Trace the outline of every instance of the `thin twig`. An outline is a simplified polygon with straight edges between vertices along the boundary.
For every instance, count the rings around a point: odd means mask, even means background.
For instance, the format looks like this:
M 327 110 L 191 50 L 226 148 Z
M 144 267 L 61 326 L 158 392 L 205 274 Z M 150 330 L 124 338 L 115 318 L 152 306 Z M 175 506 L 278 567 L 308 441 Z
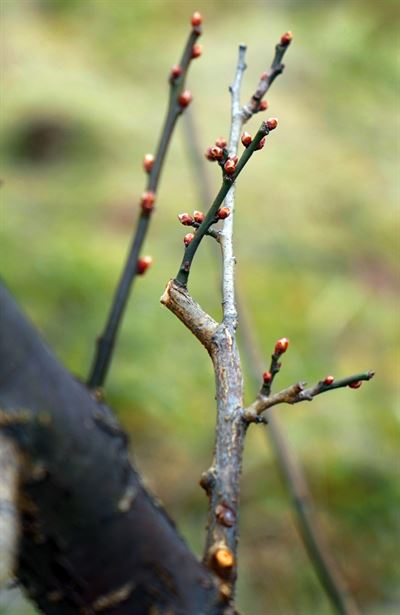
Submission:
M 103 332 L 97 340 L 96 349 L 88 379 L 88 386 L 93 389 L 101 388 L 104 384 L 110 364 L 118 332 L 130 293 L 137 273 L 137 266 L 140 253 L 149 228 L 153 208 L 151 202 L 150 207 L 142 209 L 139 215 L 133 239 L 121 277 L 114 295 L 112 303 Z M 172 71 L 169 82 L 170 86 L 169 104 L 153 165 L 149 173 L 145 195 L 150 193 L 152 199 L 155 197 L 168 148 L 176 123 L 185 107 L 178 101 L 183 90 L 188 69 L 192 56 L 193 47 L 201 32 L 201 26 L 194 26 L 189 34 L 181 60 L 175 75 Z

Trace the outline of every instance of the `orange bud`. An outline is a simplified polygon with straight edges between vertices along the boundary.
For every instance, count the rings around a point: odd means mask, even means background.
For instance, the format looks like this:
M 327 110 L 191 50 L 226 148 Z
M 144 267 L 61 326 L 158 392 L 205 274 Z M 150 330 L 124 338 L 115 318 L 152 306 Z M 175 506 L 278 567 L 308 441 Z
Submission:
M 333 384 L 334 380 L 334 377 L 331 375 L 327 375 L 324 379 L 322 384 L 329 385 Z
M 266 137 L 263 137 L 260 141 L 256 148 L 256 150 L 261 150 L 264 146 L 266 141 Z
M 193 222 L 193 218 L 187 213 L 180 213 L 182 214 L 178 214 L 178 218 L 181 224 L 186 225 L 191 225 Z
M 244 131 L 241 137 L 241 141 L 243 145 L 247 148 L 251 143 L 252 141 L 252 137 L 249 132 Z
M 281 36 L 280 43 L 281 45 L 286 47 L 287 46 L 290 44 L 293 38 L 293 35 L 291 31 L 288 31 Z
M 192 53 L 191 55 L 192 59 L 194 59 L 200 57 L 202 54 L 202 45 L 198 44 L 195 44 L 192 49 Z
M 197 27 L 201 25 L 203 20 L 202 16 L 200 12 L 196 11 L 197 12 L 194 12 L 191 18 L 191 24 L 193 27 Z
M 225 548 L 218 548 L 214 554 L 214 560 L 218 568 L 223 569 L 233 568 L 234 563 L 234 558 L 233 554 L 229 549 Z
M 193 217 L 195 221 L 196 222 L 201 224 L 203 222 L 204 218 L 205 217 L 203 212 L 199 211 L 195 210 L 197 211 L 194 211 Z
M 193 233 L 189 233 L 185 235 L 183 240 L 186 247 L 190 244 L 194 237 L 194 235 Z
M 142 194 L 140 202 L 142 210 L 146 212 L 150 212 L 153 210 L 155 201 L 155 196 L 154 192 L 150 191 L 147 191 Z
M 234 174 L 236 170 L 236 166 L 235 162 L 231 159 L 229 159 L 225 162 L 224 169 L 226 174 L 230 175 Z
M 188 90 L 184 90 L 180 95 L 178 99 L 179 105 L 183 108 L 187 107 L 191 102 L 193 98 L 192 93 Z
M 216 139 L 215 144 L 218 147 L 223 149 L 224 148 L 227 146 L 227 142 L 225 138 L 224 137 L 220 137 Z
M 151 154 L 146 154 L 144 157 L 143 162 L 143 166 L 145 171 L 149 173 L 152 170 L 155 160 L 154 156 Z
M 270 382 L 271 382 L 272 378 L 272 374 L 268 371 L 267 371 L 263 373 L 263 380 L 266 384 Z
M 348 385 L 349 387 L 353 389 L 357 389 L 361 387 L 362 383 L 362 381 L 356 381 Z
M 217 217 L 222 220 L 222 219 L 226 219 L 230 214 L 230 209 L 227 207 L 223 207 L 219 209 L 217 213 Z
M 276 342 L 274 352 L 277 356 L 278 355 L 285 353 L 289 345 L 289 340 L 286 338 L 281 338 Z
M 137 264 L 137 273 L 140 275 L 144 274 L 148 268 L 152 265 L 153 260 L 151 256 L 146 256 L 139 258 Z
M 182 69 L 180 65 L 174 65 L 171 70 L 170 74 L 171 78 L 175 79 L 179 77 L 182 73 Z
M 277 118 L 271 118 L 267 120 L 266 124 L 269 131 L 270 131 L 274 130 L 277 126 L 278 125 L 278 121 Z
M 269 105 L 267 100 L 262 100 L 259 105 L 259 111 L 263 111 L 267 110 Z

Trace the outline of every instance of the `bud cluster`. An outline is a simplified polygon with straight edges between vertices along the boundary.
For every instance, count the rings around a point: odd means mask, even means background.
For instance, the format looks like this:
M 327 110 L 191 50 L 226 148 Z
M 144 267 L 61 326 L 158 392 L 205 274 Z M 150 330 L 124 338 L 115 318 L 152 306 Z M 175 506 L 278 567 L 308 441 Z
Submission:
M 235 155 L 230 156 L 227 149 L 227 142 L 225 138 L 219 137 L 215 142 L 213 146 L 208 147 L 205 153 L 206 159 L 213 162 L 216 160 L 223 169 L 225 174 L 229 176 L 234 174 L 236 170 L 236 166 L 239 158 Z

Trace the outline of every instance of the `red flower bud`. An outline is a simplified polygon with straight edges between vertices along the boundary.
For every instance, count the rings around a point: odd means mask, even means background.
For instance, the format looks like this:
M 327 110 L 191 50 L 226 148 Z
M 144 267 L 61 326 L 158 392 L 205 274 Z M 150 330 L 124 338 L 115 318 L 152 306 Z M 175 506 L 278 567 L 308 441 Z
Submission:
M 139 258 L 137 264 L 137 273 L 140 275 L 144 274 L 148 268 L 152 265 L 153 260 L 151 256 L 146 256 Z
M 170 75 L 171 78 L 174 79 L 178 78 L 182 73 L 182 69 L 180 65 L 174 65 L 171 70 Z
M 191 102 L 193 98 L 192 93 L 188 90 L 184 90 L 180 95 L 178 99 L 179 105 L 183 108 L 187 107 Z
M 259 111 L 264 111 L 268 109 L 269 104 L 267 100 L 262 100 L 259 105 Z
M 241 137 L 241 141 L 243 145 L 247 148 L 251 143 L 252 141 L 252 137 L 249 132 L 244 131 Z
M 191 225 L 193 222 L 193 218 L 187 213 L 180 213 L 182 214 L 178 214 L 178 218 L 181 224 L 186 225 Z
M 353 389 L 357 389 L 361 387 L 362 383 L 362 381 L 356 381 L 354 382 L 349 384 L 348 386 Z
M 199 44 L 195 44 L 192 49 L 192 53 L 191 55 L 192 59 L 194 59 L 200 57 L 202 54 L 202 46 Z
M 286 47 L 287 46 L 290 44 L 293 38 L 293 35 L 291 31 L 288 31 L 281 36 L 280 43 L 281 45 Z
M 227 142 L 225 138 L 224 137 L 220 137 L 216 139 L 215 144 L 218 147 L 223 149 L 224 148 L 227 146 Z
M 280 355 L 286 352 L 287 349 L 289 345 L 289 340 L 286 338 L 281 338 L 276 342 L 274 352 L 276 355 Z
M 223 207 L 219 209 L 217 213 L 217 217 L 220 219 L 226 219 L 230 214 L 230 209 L 227 207 Z
M 212 155 L 214 160 L 221 160 L 223 157 L 224 156 L 223 149 L 219 147 L 216 145 L 215 145 L 210 148 L 211 155 Z
M 206 159 L 210 161 L 215 161 L 215 159 L 212 153 L 212 148 L 210 147 L 208 147 L 204 155 L 205 155 Z
M 261 73 L 260 78 L 260 80 L 267 80 L 269 76 L 269 73 L 265 71 L 266 72 Z
M 266 384 L 270 382 L 271 382 L 272 378 L 272 374 L 268 371 L 267 371 L 263 373 L 263 380 Z
M 235 164 L 236 165 L 238 161 L 238 156 L 236 155 L 232 155 L 234 156 L 229 156 L 229 159 L 233 161 Z
M 334 380 L 334 377 L 331 375 L 327 375 L 324 379 L 322 384 L 329 385 L 333 384 Z
M 183 240 L 186 247 L 187 246 L 190 244 L 194 237 L 194 235 L 193 233 L 189 233 L 185 235 Z
M 191 24 L 193 27 L 197 27 L 201 25 L 203 20 L 202 16 L 200 12 L 196 11 L 197 12 L 194 12 L 191 18 Z
M 150 191 L 147 191 L 142 194 L 140 203 L 143 211 L 147 212 L 151 212 L 154 208 L 155 196 L 154 192 Z
M 155 160 L 154 156 L 151 154 L 146 154 L 144 157 L 143 162 L 143 166 L 145 171 L 149 173 L 152 170 Z
M 204 218 L 205 217 L 203 212 L 195 210 L 193 215 L 195 222 L 200 223 L 200 224 L 203 222 Z
M 266 137 L 263 137 L 260 141 L 256 148 L 256 150 L 261 150 L 264 146 L 266 141 Z
M 271 118 L 267 120 L 266 124 L 269 131 L 270 131 L 274 130 L 277 126 L 278 125 L 278 121 L 277 118 Z
M 236 170 L 236 166 L 235 162 L 231 159 L 229 159 L 225 162 L 224 169 L 226 174 L 230 175 L 234 174 Z

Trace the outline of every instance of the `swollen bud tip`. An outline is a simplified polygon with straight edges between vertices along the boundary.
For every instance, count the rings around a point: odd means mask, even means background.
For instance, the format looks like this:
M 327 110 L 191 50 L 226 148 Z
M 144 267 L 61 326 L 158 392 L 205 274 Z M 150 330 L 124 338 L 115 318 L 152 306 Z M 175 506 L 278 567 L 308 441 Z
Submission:
M 197 12 L 194 12 L 191 18 L 191 24 L 193 27 L 197 27 L 201 25 L 203 20 L 202 16 L 200 12 L 196 11 Z
M 145 171 L 148 173 L 152 170 L 155 160 L 154 156 L 151 154 L 146 154 L 144 157 L 143 162 L 143 166 Z
M 289 45 L 291 42 L 293 38 L 293 35 L 291 31 L 288 31 L 282 35 L 280 40 L 280 44 L 285 47 Z
M 183 108 L 187 107 L 191 102 L 193 98 L 192 93 L 188 90 L 184 90 L 180 95 L 178 99 L 179 105 Z
M 266 124 L 269 131 L 273 130 L 277 127 L 278 123 L 278 122 L 277 118 L 271 118 L 266 121 Z
M 217 213 L 217 218 L 223 220 L 221 219 L 226 219 L 230 214 L 230 209 L 227 207 L 223 207 L 219 209 Z
M 189 233 L 185 235 L 183 240 L 186 247 L 190 244 L 194 237 L 194 235 L 193 233 Z
M 178 214 L 178 218 L 181 224 L 184 225 L 188 225 L 190 226 L 193 222 L 193 218 L 187 213 L 180 213 L 182 214 Z
M 362 381 L 356 381 L 354 382 L 349 384 L 348 386 L 353 389 L 357 389 L 361 387 L 362 383 Z
M 270 383 L 272 379 L 272 374 L 268 371 L 267 371 L 263 373 L 263 382 L 266 384 Z
M 216 139 L 215 144 L 218 147 L 223 149 L 224 148 L 227 146 L 227 141 L 224 137 L 220 137 Z
M 203 212 L 195 210 L 193 215 L 194 221 L 200 224 L 203 222 L 204 218 L 205 217 Z
M 264 111 L 268 109 L 269 104 L 267 100 L 262 100 L 259 105 L 259 111 Z
M 249 132 L 244 131 L 241 137 L 241 141 L 243 145 L 247 148 L 251 143 L 252 141 L 252 137 Z
M 142 194 L 140 202 L 141 207 L 144 212 L 150 212 L 154 209 L 155 197 L 155 193 L 151 191 L 147 191 Z
M 137 272 L 139 275 L 143 275 L 146 271 L 152 264 L 153 260 L 151 256 L 146 256 L 139 258 L 139 259 L 137 263 Z
M 192 59 L 195 59 L 201 56 L 202 54 L 202 46 L 199 44 L 195 44 L 192 49 L 192 53 L 191 55 Z
M 171 78 L 174 79 L 178 78 L 182 73 L 182 69 L 180 65 L 174 65 L 171 70 L 170 75 Z
M 289 345 L 289 340 L 286 338 L 281 338 L 276 342 L 274 351 L 276 355 L 280 355 L 286 352 L 287 349 Z
M 224 167 L 225 172 L 227 175 L 231 175 L 235 173 L 236 169 L 236 164 L 234 160 L 230 159 L 229 159 L 225 162 Z
M 331 375 L 327 375 L 324 379 L 322 384 L 329 385 L 333 384 L 334 380 L 334 377 Z

